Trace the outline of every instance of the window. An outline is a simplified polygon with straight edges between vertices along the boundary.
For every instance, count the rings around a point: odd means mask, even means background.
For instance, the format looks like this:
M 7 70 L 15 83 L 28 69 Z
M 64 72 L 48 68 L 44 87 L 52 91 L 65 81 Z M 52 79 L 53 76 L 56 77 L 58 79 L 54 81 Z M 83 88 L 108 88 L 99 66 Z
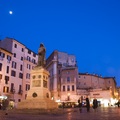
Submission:
M 27 92 L 30 88 L 30 85 L 28 84 L 26 84 L 26 90 Z
M 14 53 L 13 56 L 16 57 L 16 53 Z
M 2 79 L 2 74 L 0 74 L 0 79 Z
M 9 73 L 9 66 L 7 66 L 6 73 Z
M 12 68 L 16 68 L 17 65 L 16 62 L 12 61 Z
M 29 64 L 27 64 L 27 68 L 29 68 Z
M 0 51 L 0 55 L 3 59 L 5 56 L 5 54 L 1 52 Z
M 26 79 L 28 79 L 28 73 L 26 73 Z
M 17 48 L 17 44 L 14 44 L 14 47 Z
M 27 60 L 30 61 L 31 61 L 31 59 L 28 55 L 27 57 Z
M 16 75 L 16 73 L 13 69 L 11 72 L 11 76 L 15 77 Z
M 8 84 L 9 78 L 9 76 L 5 76 L 5 84 Z
M 30 90 L 30 85 L 28 85 L 28 90 Z
M 63 91 L 65 91 L 65 86 L 63 86 Z
M 2 71 L 2 63 L 0 63 L 0 71 Z
M 7 55 L 7 59 L 9 63 L 11 60 L 11 56 Z
M 24 66 L 20 65 L 20 69 L 22 72 L 23 67 Z
M 23 78 L 23 74 L 21 73 L 19 73 L 19 78 L 23 79 L 21 78 Z
M 21 57 L 21 61 L 23 61 L 23 57 Z
M 32 59 L 32 63 L 36 64 L 34 63 L 36 62 L 35 59 Z
M 36 57 L 36 55 L 37 54 L 33 53 L 33 57 Z
M 70 86 L 68 85 L 67 87 L 67 91 L 70 91 Z
M 72 91 L 74 91 L 74 85 L 72 85 Z
M 30 79 L 30 74 L 28 72 L 26 75 L 26 79 Z
M 30 75 L 29 73 L 29 78 L 27 79 L 30 79 Z
M 9 91 L 9 87 L 5 86 L 3 88 L 3 92 L 6 93 L 10 92 Z
M 28 54 L 31 54 L 31 50 L 28 50 Z
M 24 48 L 22 48 L 21 51 L 24 52 Z
M 22 87 L 23 86 L 19 85 L 19 89 L 18 93 L 21 94 L 22 94 Z
M 11 87 L 10 92 L 13 92 L 11 93 L 15 92 L 14 85 L 14 83 L 11 83 Z
M 70 77 L 67 77 L 67 82 L 70 82 Z
M 31 65 L 29 64 L 27 64 L 27 68 L 30 69 L 31 69 Z

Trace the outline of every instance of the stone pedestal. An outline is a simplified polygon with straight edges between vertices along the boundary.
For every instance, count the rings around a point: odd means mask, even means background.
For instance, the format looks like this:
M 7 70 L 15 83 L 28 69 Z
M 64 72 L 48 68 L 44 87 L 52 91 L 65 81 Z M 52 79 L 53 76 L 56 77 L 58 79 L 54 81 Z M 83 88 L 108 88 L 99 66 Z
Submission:
M 18 107 L 16 108 L 21 109 L 26 109 L 24 108 L 33 109 L 53 109 L 58 107 L 57 103 L 52 100 L 51 99 L 51 95 L 49 89 L 48 90 L 49 84 L 49 72 L 47 70 L 40 66 L 36 66 L 31 72 L 31 76 L 30 89 L 27 94 L 27 96 L 26 100 L 21 101 L 23 102 L 18 103 Z

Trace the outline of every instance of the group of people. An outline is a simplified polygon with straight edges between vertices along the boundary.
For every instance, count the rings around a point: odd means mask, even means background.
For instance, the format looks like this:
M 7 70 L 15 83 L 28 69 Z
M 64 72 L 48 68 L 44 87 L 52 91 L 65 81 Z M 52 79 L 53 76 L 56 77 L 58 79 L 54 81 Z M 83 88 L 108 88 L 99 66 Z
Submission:
M 98 102 L 96 98 L 94 98 L 93 101 L 93 106 L 92 106 L 96 113 L 96 111 L 98 106 Z M 90 102 L 88 96 L 86 99 L 86 104 L 87 112 L 91 111 L 90 110 Z M 83 100 L 84 99 L 80 98 L 78 100 L 79 107 L 79 111 L 82 112 L 82 104 Z

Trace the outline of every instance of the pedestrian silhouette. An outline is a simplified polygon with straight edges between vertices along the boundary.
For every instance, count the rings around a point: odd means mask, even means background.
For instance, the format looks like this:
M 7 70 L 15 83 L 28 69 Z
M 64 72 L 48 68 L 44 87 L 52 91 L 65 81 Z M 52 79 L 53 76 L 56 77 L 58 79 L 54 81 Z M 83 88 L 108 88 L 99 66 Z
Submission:
M 90 110 L 90 104 L 88 96 L 86 99 L 86 104 L 87 112 L 91 111 Z
M 79 110 L 81 114 L 82 111 L 82 99 L 80 97 L 78 100 Z
M 93 108 L 95 111 L 96 112 L 97 111 L 98 103 L 97 99 L 95 97 L 93 100 Z

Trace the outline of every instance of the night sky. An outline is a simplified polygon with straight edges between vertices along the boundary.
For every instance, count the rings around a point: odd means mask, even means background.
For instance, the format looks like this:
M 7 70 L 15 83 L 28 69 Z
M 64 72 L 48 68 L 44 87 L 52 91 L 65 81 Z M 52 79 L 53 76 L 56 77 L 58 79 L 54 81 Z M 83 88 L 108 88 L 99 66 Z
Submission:
M 77 62 L 79 68 L 79 72 L 87 72 L 91 74 L 95 73 L 104 77 L 116 77 L 117 86 L 120 86 L 120 53 L 119 55 L 120 49 L 120 0 L 0 0 L 0 39 L 7 37 L 13 38 L 19 41 L 25 45 L 33 51 L 37 53 L 40 43 L 44 43 L 46 50 L 46 59 L 55 49 L 62 52 L 66 52 L 69 54 L 73 54 L 76 56 Z M 10 10 L 12 12 L 10 15 Z

